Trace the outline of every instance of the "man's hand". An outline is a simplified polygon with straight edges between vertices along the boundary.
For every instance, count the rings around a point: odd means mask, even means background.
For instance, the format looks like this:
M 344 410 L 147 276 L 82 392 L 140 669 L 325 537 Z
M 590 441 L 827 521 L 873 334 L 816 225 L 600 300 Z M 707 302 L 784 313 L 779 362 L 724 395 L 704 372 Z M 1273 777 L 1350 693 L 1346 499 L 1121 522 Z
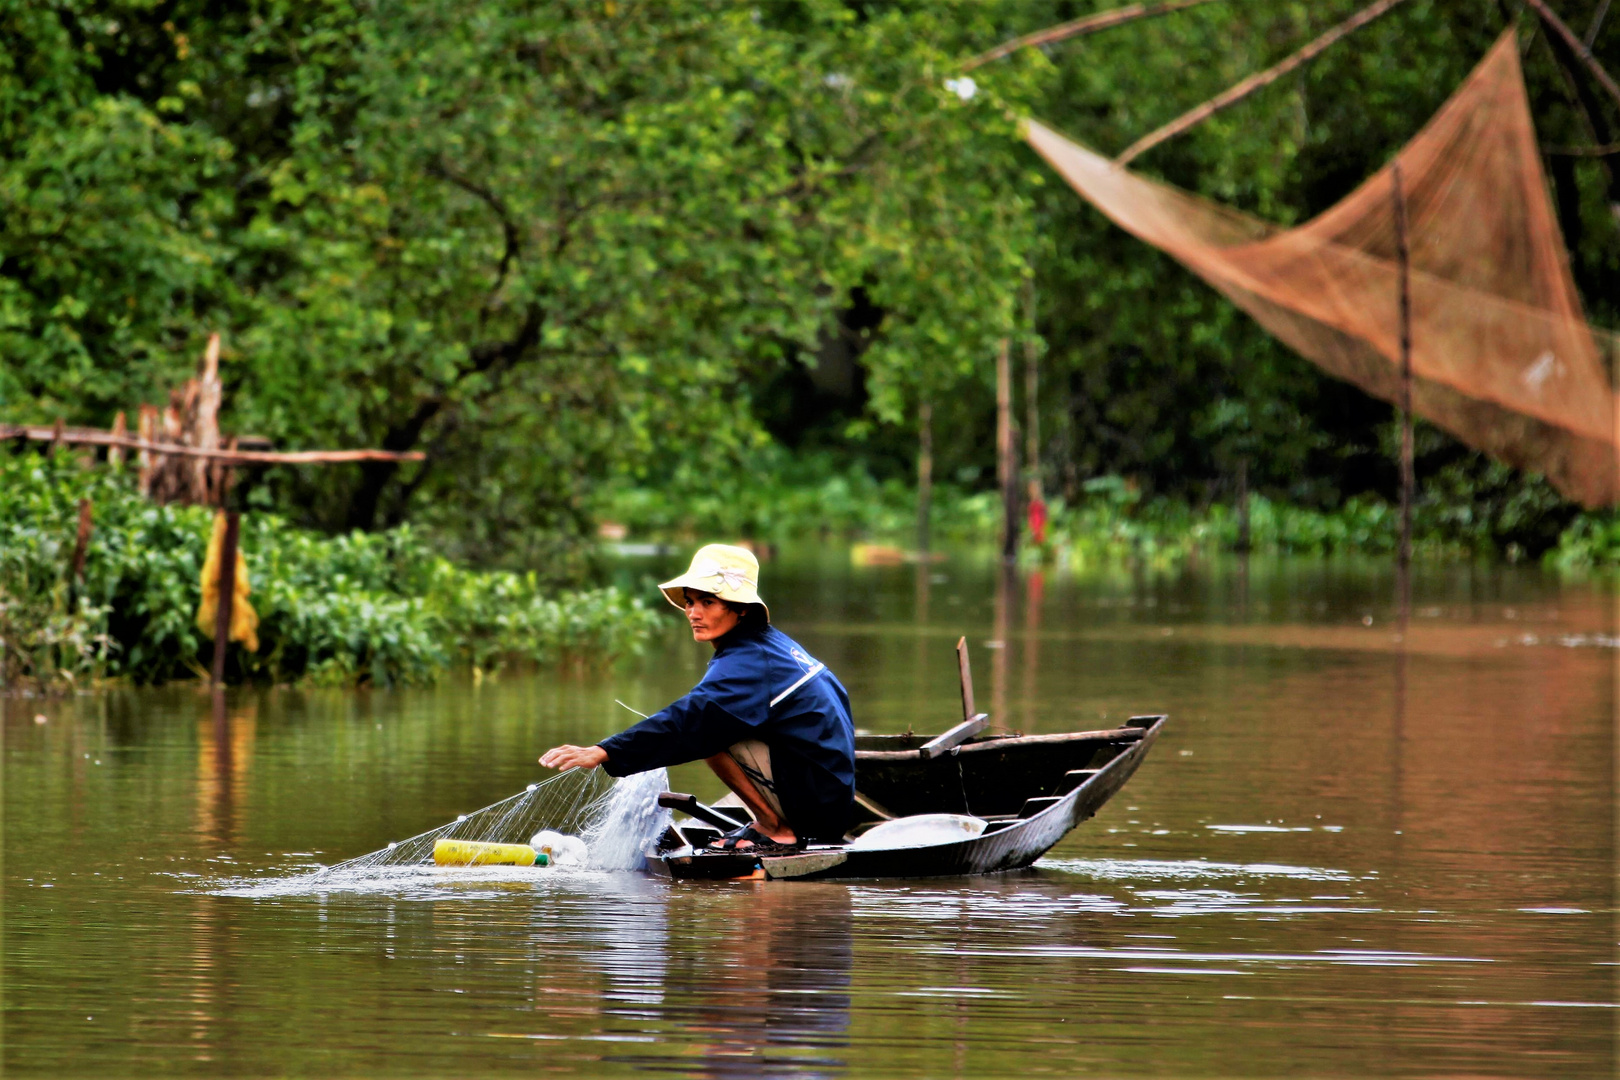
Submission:
M 588 769 L 596 767 L 607 761 L 608 753 L 599 746 L 583 747 L 565 744 L 548 750 L 539 760 L 540 765 L 561 770 L 567 770 L 575 767 Z

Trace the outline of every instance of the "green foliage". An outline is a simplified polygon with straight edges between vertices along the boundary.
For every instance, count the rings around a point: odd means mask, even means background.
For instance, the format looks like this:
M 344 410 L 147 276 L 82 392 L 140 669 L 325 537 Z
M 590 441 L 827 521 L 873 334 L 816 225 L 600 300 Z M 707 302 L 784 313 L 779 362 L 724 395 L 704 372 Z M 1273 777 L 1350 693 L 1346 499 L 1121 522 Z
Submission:
M 603 492 L 592 511 L 602 519 L 624 525 L 633 536 L 687 541 L 701 537 L 724 536 L 779 542 L 812 536 L 835 538 L 899 535 L 914 518 L 914 492 L 897 480 L 878 481 L 860 467 L 842 467 L 827 454 L 791 457 L 773 445 L 761 451 L 752 470 L 681 468 L 658 486 L 620 485 Z
M 290 527 L 274 514 L 245 514 L 242 535 L 261 645 L 257 655 L 231 647 L 231 674 L 255 681 L 390 685 L 431 681 L 451 664 L 470 664 L 486 672 L 512 662 L 598 666 L 638 651 L 659 620 L 652 610 L 611 588 L 555 593 L 533 573 L 471 571 L 446 561 L 412 527 L 326 538 Z M 200 573 L 213 514 L 203 507 L 152 506 L 114 472 L 28 454 L 6 454 L 0 465 L 0 677 L 46 684 L 111 676 L 155 683 L 202 673 L 213 643 L 196 628 Z M 80 498 L 94 507 L 94 528 L 81 584 L 67 581 Z
M 1548 565 L 1572 573 L 1582 573 L 1597 569 L 1613 570 L 1620 567 L 1620 513 L 1609 511 L 1578 515 L 1561 536 L 1558 546 L 1545 554 L 1544 560 Z
M 936 474 L 981 492 L 993 477 L 992 358 L 1001 339 L 1039 354 L 1040 466 L 1047 490 L 1080 507 L 1088 478 L 1126 475 L 1145 493 L 1199 505 L 1232 500 L 1238 466 L 1269 500 L 1333 515 L 1395 497 L 1387 406 L 1320 374 L 1182 268 L 1096 215 L 1017 139 L 1010 116 L 1033 114 L 1108 152 L 1297 48 L 1365 0 L 1209 4 L 982 66 L 965 98 L 945 88 L 963 59 L 1012 36 L 1117 4 L 1112 0 L 712 3 L 706 0 L 250 1 L 59 0 L 0 6 L 0 419 L 108 423 L 114 411 L 161 398 L 189 369 L 209 330 L 225 333 L 226 426 L 271 437 L 284 448 L 367 445 L 427 451 L 426 463 L 265 472 L 251 503 L 331 532 L 415 524 L 453 559 L 581 575 L 592 508 L 672 522 L 686 513 L 768 533 L 827 506 L 829 529 L 885 530 L 905 518 L 897 477 L 909 467 L 921 401 L 933 408 Z M 1347 194 L 1424 123 L 1512 18 L 1500 0 L 1410 0 L 1303 69 L 1141 159 L 1138 168 L 1279 223 L 1303 222 Z M 1430 432 L 1418 468 L 1448 500 L 1444 529 L 1469 545 L 1542 551 L 1573 513 L 1537 479 L 1514 475 Z M 1547 157 L 1574 274 L 1594 321 L 1620 324 L 1620 184 L 1602 158 Z M 1543 35 L 1526 36 L 1526 75 L 1543 143 L 1614 141 L 1613 109 L 1581 105 L 1582 71 L 1565 71 Z M 837 353 L 858 368 L 814 445 L 839 456 L 830 466 L 793 460 L 804 418 L 781 402 Z M 775 470 L 751 518 L 733 514 L 726 482 Z M 700 500 L 698 508 L 617 508 L 633 489 Z M 1609 17 L 1593 49 L 1614 70 L 1620 18 Z
M 49 13 L 11 11 L 0 27 L 19 47 L 7 80 L 0 82 L 1 349 L 17 359 L 0 384 L 0 410 L 14 418 L 105 421 L 174 380 L 210 329 L 225 331 L 229 423 L 290 445 L 424 447 L 425 465 L 270 474 L 259 497 L 329 528 L 386 526 L 412 516 L 469 557 L 531 565 L 554 552 L 554 537 L 585 533 L 582 503 L 602 478 L 657 475 L 675 457 L 738 462 L 765 442 L 736 386 L 746 370 L 805 362 L 854 288 L 865 286 L 896 313 L 874 356 L 924 355 L 965 366 L 1010 330 L 1031 222 L 1006 187 L 1019 170 L 1001 98 L 962 103 L 943 89 L 966 32 L 990 31 L 975 4 L 856 11 L 832 0 L 766 7 L 643 0 L 362 6 L 343 0 L 264 0 L 241 10 L 66 0 Z
M 778 459 L 773 449 L 753 474 L 678 474 L 666 487 L 621 487 L 607 491 L 592 512 L 627 529 L 631 538 L 681 541 L 725 537 L 784 543 L 809 539 L 873 540 L 911 547 L 916 529 L 916 491 L 897 479 L 880 480 L 827 454 Z M 1423 482 L 1412 516 L 1416 548 L 1427 555 L 1504 557 L 1512 560 L 1543 555 L 1560 567 L 1620 562 L 1620 527 L 1604 515 L 1574 515 L 1543 482 L 1518 479 L 1505 465 L 1477 470 L 1453 469 Z M 1070 562 L 1077 567 L 1122 562 L 1172 563 L 1196 554 L 1235 549 L 1239 542 L 1241 522 L 1233 504 L 1213 503 L 1199 507 L 1179 497 L 1148 493 L 1132 479 L 1105 475 L 1084 482 L 1076 500 L 1052 499 L 1045 549 L 1029 548 L 1027 558 Z M 1253 494 L 1250 498 L 1249 542 L 1253 551 L 1317 556 L 1346 553 L 1392 554 L 1398 545 L 1398 507 L 1376 496 L 1351 497 L 1329 511 Z M 931 503 L 931 534 L 940 544 L 994 545 L 1003 518 L 1000 494 L 948 483 L 936 485 Z

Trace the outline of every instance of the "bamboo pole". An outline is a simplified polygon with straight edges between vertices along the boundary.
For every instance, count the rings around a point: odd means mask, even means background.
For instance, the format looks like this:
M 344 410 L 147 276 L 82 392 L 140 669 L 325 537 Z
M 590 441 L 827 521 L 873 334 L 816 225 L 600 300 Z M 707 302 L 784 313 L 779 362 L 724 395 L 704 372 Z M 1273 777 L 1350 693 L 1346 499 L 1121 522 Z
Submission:
M 1083 17 L 1019 37 L 978 55 L 965 63 L 961 70 L 970 71 L 982 65 L 1005 57 L 1024 48 L 1049 44 L 1115 27 L 1138 19 L 1167 14 L 1206 3 L 1211 0 L 1168 0 L 1160 3 L 1136 3 Z
M 1603 0 L 1590 21 L 1587 31 L 1581 40 L 1588 49 L 1593 45 L 1610 8 L 1611 0 Z
M 68 444 L 104 446 L 138 450 L 145 454 L 209 458 L 225 464 L 318 464 L 369 461 L 423 461 L 426 453 L 419 451 L 400 452 L 370 449 L 285 452 L 209 449 L 85 428 L 62 428 L 0 424 L 0 441 L 15 439 Z M 141 430 L 145 430 L 145 414 Z
M 194 423 L 190 433 L 192 445 L 204 450 L 220 450 L 218 418 L 222 402 L 222 389 L 219 377 L 220 335 L 214 332 L 208 338 L 198 380 Z M 211 462 L 205 458 L 198 458 L 191 464 L 192 501 L 205 504 L 212 501 Z
M 226 654 L 231 625 L 240 521 L 239 512 L 226 511 L 226 526 L 221 549 L 212 666 L 212 682 L 215 687 L 223 686 Z
M 1004 338 L 1000 343 L 997 356 L 996 377 L 996 418 L 998 479 L 1003 501 L 1002 558 L 1009 561 L 1016 557 L 1019 535 L 1017 480 L 1017 469 L 1012 421 L 1012 391 L 1010 341 Z
M 122 438 L 127 436 L 127 423 L 125 411 L 120 410 L 115 416 L 111 432 L 113 436 Z M 108 463 L 116 470 L 121 470 L 124 462 L 124 451 L 122 447 L 113 446 L 108 449 Z
M 1115 159 L 1116 164 L 1123 166 L 1153 147 L 1190 129 L 1216 113 L 1242 100 L 1305 64 L 1346 36 L 1382 15 L 1404 0 L 1377 0 L 1373 4 L 1321 35 L 1304 47 L 1272 67 L 1242 80 L 1222 93 L 1137 140 Z
M 138 456 L 138 488 L 142 497 L 150 497 L 153 478 L 158 462 L 148 447 L 156 444 L 157 411 L 154 406 L 142 403 L 138 410 Z M 110 442 L 109 446 L 121 448 L 126 445 L 127 436 L 115 430 L 113 434 L 116 441 Z M 0 438 L 9 437 L 0 431 Z M 21 438 L 31 438 L 26 433 Z
M 1556 144 L 1551 145 L 1543 144 L 1541 148 L 1542 152 L 1550 155 L 1597 158 L 1620 154 L 1620 142 L 1590 146 L 1580 146 Z
M 932 441 L 932 403 L 924 399 L 918 405 L 919 443 L 917 466 L 917 546 L 920 553 L 929 552 L 931 537 L 931 493 L 933 464 Z
M 1411 518 L 1415 481 L 1412 393 L 1410 264 L 1407 211 L 1401 164 L 1397 160 L 1391 167 L 1392 189 L 1399 293 L 1400 401 L 1400 533 L 1398 553 L 1398 576 L 1400 620 L 1403 632 L 1409 612 L 1410 598 L 1409 574 L 1412 552 L 1412 527 Z
M 1534 8 L 1543 21 L 1561 37 L 1616 102 L 1620 105 L 1620 87 L 1596 59 L 1587 43 L 1574 33 L 1547 5 L 1544 0 L 1525 0 L 1529 5 Z M 1599 22 L 1594 19 L 1594 28 Z

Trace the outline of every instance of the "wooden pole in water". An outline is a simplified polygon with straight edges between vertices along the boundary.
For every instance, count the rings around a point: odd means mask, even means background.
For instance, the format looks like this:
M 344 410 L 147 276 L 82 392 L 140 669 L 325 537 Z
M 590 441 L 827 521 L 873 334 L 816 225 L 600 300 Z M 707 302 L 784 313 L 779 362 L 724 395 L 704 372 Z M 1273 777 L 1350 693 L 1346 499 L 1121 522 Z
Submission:
M 956 648 L 958 660 L 961 693 L 964 721 L 971 720 L 976 713 L 969 655 L 965 637 L 961 637 L 958 642 Z
M 918 405 L 919 443 L 917 466 L 917 549 L 922 553 L 929 552 L 931 537 L 931 494 L 933 463 L 931 422 L 932 418 L 932 403 L 924 398 Z
M 1238 460 L 1237 488 L 1238 534 L 1235 549 L 1238 553 L 1248 555 L 1251 550 L 1250 502 L 1248 483 L 1248 459 L 1246 455 Z
M 996 406 L 998 479 L 1001 490 L 1003 503 L 1002 556 L 1006 562 L 1016 558 L 1019 533 L 1017 481 L 1017 467 L 1012 424 L 1012 383 L 1009 339 L 1002 339 L 997 356 L 996 381 Z
M 1031 505 L 1044 499 L 1040 473 L 1039 446 L 1039 347 L 1034 335 L 1035 315 L 1035 296 L 1032 284 L 1026 284 L 1026 315 L 1029 335 L 1025 342 L 1025 447 L 1027 494 Z
M 1412 396 L 1410 261 L 1407 212 L 1401 167 L 1397 160 L 1391 170 L 1399 297 L 1400 397 L 1400 535 L 1397 561 L 1400 617 L 1404 629 L 1410 602 L 1409 572 L 1412 552 L 1412 528 L 1411 519 L 1415 480 Z
M 239 534 L 239 512 L 227 510 L 218 581 L 218 600 L 216 612 L 212 669 L 212 682 L 216 688 L 224 685 L 226 653 L 231 624 Z

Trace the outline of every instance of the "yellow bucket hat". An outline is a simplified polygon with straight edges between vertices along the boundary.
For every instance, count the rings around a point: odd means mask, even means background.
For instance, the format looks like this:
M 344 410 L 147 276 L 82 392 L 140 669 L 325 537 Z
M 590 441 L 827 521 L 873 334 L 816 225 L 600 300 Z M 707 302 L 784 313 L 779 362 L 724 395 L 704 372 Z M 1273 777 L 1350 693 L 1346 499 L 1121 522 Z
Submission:
M 757 591 L 759 567 L 756 557 L 746 549 L 730 545 L 709 544 L 696 551 L 686 573 L 659 586 L 668 600 L 678 608 L 685 608 L 683 590 L 688 588 L 713 594 L 723 600 L 738 603 L 765 606 Z M 765 618 L 769 621 L 768 607 Z

